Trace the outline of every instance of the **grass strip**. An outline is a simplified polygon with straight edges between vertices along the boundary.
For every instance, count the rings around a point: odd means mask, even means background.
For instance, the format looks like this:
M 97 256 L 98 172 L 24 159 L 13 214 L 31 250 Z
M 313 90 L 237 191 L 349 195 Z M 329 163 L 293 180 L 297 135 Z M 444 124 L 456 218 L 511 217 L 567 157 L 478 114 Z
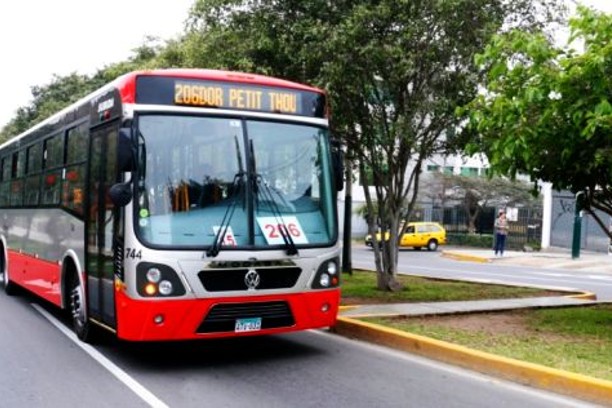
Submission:
M 369 318 L 364 320 L 405 331 L 445 341 L 498 355 L 607 380 L 612 380 L 612 305 L 604 305 L 551 309 L 537 309 L 498 313 L 488 313 L 464 315 L 423 317 Z
M 376 273 L 370 271 L 354 270 L 352 275 L 343 275 L 342 288 L 342 304 L 346 305 L 379 303 L 460 301 L 467 300 L 500 299 L 517 298 L 560 295 L 565 293 L 549 291 L 535 288 L 531 288 L 444 280 L 404 275 L 397 275 L 398 281 L 403 284 L 403 290 L 396 292 L 386 292 L 376 289 Z

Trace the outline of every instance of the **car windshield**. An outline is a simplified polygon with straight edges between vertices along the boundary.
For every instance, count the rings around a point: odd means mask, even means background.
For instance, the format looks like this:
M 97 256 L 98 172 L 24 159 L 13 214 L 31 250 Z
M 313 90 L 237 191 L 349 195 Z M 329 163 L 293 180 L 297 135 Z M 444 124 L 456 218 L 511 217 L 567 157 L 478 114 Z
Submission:
M 141 241 L 158 246 L 207 247 L 220 238 L 219 230 L 223 229 L 223 247 L 264 247 L 287 244 L 286 236 L 290 235 L 292 245 L 329 245 L 336 236 L 327 129 L 306 125 L 231 118 L 169 115 L 140 115 L 138 119 L 139 149 L 139 167 L 137 177 L 136 228 Z

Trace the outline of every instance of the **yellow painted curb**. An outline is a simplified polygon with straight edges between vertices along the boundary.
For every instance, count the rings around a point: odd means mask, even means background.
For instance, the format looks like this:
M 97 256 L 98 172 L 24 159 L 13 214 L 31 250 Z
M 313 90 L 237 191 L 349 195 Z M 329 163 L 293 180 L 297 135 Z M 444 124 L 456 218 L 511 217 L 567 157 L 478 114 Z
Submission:
M 612 382 L 539 365 L 499 356 L 427 337 L 409 333 L 375 324 L 344 317 L 338 317 L 334 332 L 347 337 L 355 338 L 420 355 L 487 374 L 511 380 L 515 382 L 553 391 L 557 393 L 604 404 L 609 404 L 612 399 Z
M 579 299 L 580 300 L 597 300 L 597 297 L 595 293 L 587 292 L 586 292 L 578 294 L 565 296 L 571 298 Z
M 489 263 L 490 259 L 485 257 L 473 255 L 457 253 L 455 252 L 442 251 L 441 255 L 444 257 L 457 260 L 465 261 L 469 261 L 483 263 Z

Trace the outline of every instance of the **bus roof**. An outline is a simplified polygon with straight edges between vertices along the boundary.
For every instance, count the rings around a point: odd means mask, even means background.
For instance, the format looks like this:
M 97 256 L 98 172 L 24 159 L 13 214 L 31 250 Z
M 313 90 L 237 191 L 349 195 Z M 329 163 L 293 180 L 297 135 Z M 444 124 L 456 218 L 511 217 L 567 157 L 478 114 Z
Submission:
M 134 71 L 117 78 L 115 81 L 118 87 L 128 82 L 135 80 L 136 77 L 146 75 L 168 77 L 174 77 L 188 79 L 201 79 L 217 81 L 230 82 L 261 85 L 275 87 L 281 87 L 312 92 L 323 93 L 321 89 L 290 81 L 268 76 L 241 72 L 205 69 L 179 68 L 174 69 L 159 69 Z
M 297 90 L 314 92 L 324 94 L 321 89 L 290 81 L 268 76 L 241 72 L 206 69 L 184 68 L 175 68 L 173 69 L 157 69 L 133 71 L 122 75 L 109 83 L 89 94 L 22 133 L 0 144 L 0 149 L 17 140 L 46 125 L 56 123 L 66 114 L 84 103 L 113 88 L 118 89 L 123 103 L 135 103 L 136 77 L 143 76 L 173 77 L 187 79 L 200 79 L 224 82 L 228 82 L 286 88 Z

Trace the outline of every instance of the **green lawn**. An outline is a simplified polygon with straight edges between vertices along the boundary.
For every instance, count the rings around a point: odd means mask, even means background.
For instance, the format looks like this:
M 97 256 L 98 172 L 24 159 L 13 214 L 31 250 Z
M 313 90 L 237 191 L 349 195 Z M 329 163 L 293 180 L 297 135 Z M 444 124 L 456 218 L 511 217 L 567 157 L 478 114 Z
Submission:
M 438 339 L 503 356 L 612 381 L 612 305 L 605 305 L 551 309 L 524 310 L 505 313 L 486 313 L 469 315 L 470 324 L 462 324 L 463 316 L 456 316 L 440 318 L 435 317 L 405 318 L 371 318 L 366 320 L 412 333 Z M 511 320 L 511 324 L 502 322 L 507 318 Z
M 454 301 L 510 298 L 531 297 L 551 295 L 556 292 L 547 291 L 540 289 L 506 286 L 433 279 L 403 275 L 399 275 L 398 279 L 404 286 L 403 291 L 391 293 L 376 290 L 376 276 L 374 272 L 354 270 L 352 275 L 342 274 L 342 303 L 346 305 L 354 304 L 375 303 L 420 302 Z

